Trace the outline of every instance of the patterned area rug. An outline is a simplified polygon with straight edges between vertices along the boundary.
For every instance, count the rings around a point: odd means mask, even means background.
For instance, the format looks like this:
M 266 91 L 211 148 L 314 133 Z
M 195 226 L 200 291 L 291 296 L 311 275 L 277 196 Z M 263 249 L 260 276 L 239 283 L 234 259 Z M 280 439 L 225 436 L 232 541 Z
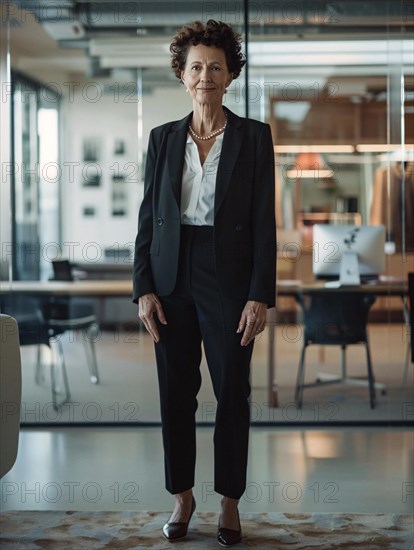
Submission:
M 172 548 L 170 543 L 160 534 L 162 526 L 168 518 L 168 514 L 152 512 L 103 512 L 49 511 L 7 511 L 2 514 L 0 544 L 2 550 L 30 549 L 67 550 L 126 550 L 152 548 L 157 549 Z M 338 549 L 350 550 L 363 548 L 369 550 L 385 549 L 400 550 L 414 550 L 413 517 L 409 515 L 393 514 L 345 514 L 324 513 L 302 514 L 275 513 L 251 514 L 241 514 L 243 541 L 235 548 L 257 548 L 261 550 Z M 188 536 L 175 544 L 185 550 L 219 548 L 216 538 L 217 514 L 198 512 L 192 519 Z

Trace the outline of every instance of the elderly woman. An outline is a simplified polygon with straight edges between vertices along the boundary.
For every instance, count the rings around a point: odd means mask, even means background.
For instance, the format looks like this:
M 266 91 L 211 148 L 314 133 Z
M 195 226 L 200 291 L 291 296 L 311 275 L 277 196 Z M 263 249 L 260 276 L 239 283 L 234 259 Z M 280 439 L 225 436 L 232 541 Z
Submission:
M 217 542 L 228 547 L 242 540 L 237 504 L 246 487 L 249 422 L 249 370 L 255 337 L 264 329 L 267 309 L 275 304 L 275 274 L 274 157 L 270 126 L 258 121 L 240 118 L 222 105 L 223 97 L 232 81 L 238 77 L 245 62 L 241 50 L 241 38 L 225 23 L 209 20 L 206 24 L 196 21 L 179 29 L 171 44 L 172 67 L 192 101 L 193 111 L 181 120 L 164 124 L 152 130 L 149 140 L 143 201 L 140 208 L 133 274 L 134 290 L 133 301 L 139 304 L 139 316 L 154 341 L 159 383 L 165 465 L 166 489 L 176 497 L 175 510 L 162 531 L 167 539 L 174 540 L 186 536 L 189 522 L 195 507 L 193 492 L 196 454 L 195 419 L 198 392 L 201 384 L 200 367 L 202 341 L 217 403 L 214 437 L 214 488 L 222 497 Z

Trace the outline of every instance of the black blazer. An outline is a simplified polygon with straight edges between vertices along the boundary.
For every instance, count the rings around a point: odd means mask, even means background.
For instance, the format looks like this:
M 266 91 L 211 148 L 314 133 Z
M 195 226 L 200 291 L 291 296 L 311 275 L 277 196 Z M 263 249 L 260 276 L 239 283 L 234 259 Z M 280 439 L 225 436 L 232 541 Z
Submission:
M 216 180 L 214 211 L 214 252 L 218 282 L 222 292 L 232 299 L 262 301 L 271 307 L 275 304 L 276 264 L 275 191 L 273 142 L 269 125 L 253 120 L 240 118 L 225 107 L 227 117 L 227 125 L 224 135 Z M 153 292 L 162 297 L 171 293 L 175 287 L 179 255 L 181 217 L 180 216 L 181 188 L 187 133 L 192 113 L 181 120 L 167 123 L 152 130 L 150 135 L 145 174 L 144 197 L 140 208 L 135 249 L 133 276 L 133 301 L 137 304 L 139 296 Z

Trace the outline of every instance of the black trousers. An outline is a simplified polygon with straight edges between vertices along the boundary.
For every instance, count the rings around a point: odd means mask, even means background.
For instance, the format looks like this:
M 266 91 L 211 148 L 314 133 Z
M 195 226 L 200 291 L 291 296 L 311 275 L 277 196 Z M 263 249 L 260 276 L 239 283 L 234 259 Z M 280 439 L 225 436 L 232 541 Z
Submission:
M 192 488 L 194 484 L 196 452 L 195 415 L 198 406 L 197 395 L 201 385 L 200 364 L 202 355 L 201 346 L 202 341 L 217 403 L 214 436 L 214 489 L 218 494 L 237 499 L 245 492 L 250 417 L 248 400 L 251 389 L 249 379 L 253 341 L 247 346 L 240 346 L 241 334 L 236 333 L 242 311 L 247 299 L 238 301 L 227 299 L 220 291 L 216 279 L 213 250 L 213 227 L 195 226 L 181 225 L 181 233 L 179 269 L 176 287 L 172 294 L 160 298 L 168 325 L 157 324 L 161 339 L 155 346 L 159 384 L 165 466 L 166 488 L 170 493 L 175 494 Z

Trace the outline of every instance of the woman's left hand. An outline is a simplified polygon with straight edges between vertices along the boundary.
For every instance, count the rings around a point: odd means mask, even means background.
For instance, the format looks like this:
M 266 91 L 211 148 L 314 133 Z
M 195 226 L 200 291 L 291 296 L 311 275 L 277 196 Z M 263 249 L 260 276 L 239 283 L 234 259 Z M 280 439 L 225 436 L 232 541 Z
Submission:
M 241 341 L 241 345 L 244 346 L 248 345 L 256 336 L 264 330 L 266 320 L 267 304 L 262 302 L 254 301 L 247 301 L 247 302 L 242 312 L 238 328 L 236 333 L 244 332 Z

